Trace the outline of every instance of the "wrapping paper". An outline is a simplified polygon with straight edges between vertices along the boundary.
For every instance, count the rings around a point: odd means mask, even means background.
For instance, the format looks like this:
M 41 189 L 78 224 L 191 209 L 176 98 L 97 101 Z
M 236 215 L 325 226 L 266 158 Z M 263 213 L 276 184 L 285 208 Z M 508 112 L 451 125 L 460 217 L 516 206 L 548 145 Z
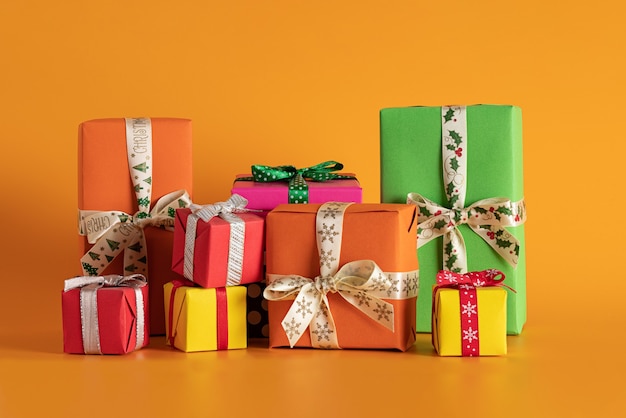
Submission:
M 261 183 L 252 181 L 243 181 L 237 179 L 250 177 L 249 174 L 240 174 L 235 181 L 231 191 L 244 197 L 248 200 L 248 208 L 254 210 L 262 210 L 261 215 L 264 216 L 278 205 L 288 203 L 289 190 L 286 182 Z M 330 201 L 351 202 L 361 203 L 362 199 L 362 189 L 357 179 L 336 179 L 322 182 L 311 181 L 307 182 L 309 189 L 309 203 L 322 203 Z
M 81 288 L 79 287 L 62 292 L 63 344 L 64 353 L 85 354 L 85 346 L 83 342 L 83 325 L 95 332 L 99 333 L 100 350 L 102 354 L 125 354 L 133 351 L 137 348 L 137 319 L 139 314 L 135 289 L 131 287 L 101 287 L 96 290 L 97 298 L 97 331 L 91 323 L 84 324 L 81 320 Z M 141 348 L 149 345 L 149 338 L 148 285 L 141 287 L 143 304 L 144 325 Z
M 514 224 L 520 224 L 514 219 L 518 216 L 524 217 L 523 195 L 522 127 L 521 110 L 516 106 L 494 105 L 464 106 L 466 122 L 466 137 L 462 137 L 447 125 L 458 123 L 459 107 L 412 107 L 383 109 L 380 114 L 381 132 L 381 186 L 383 202 L 420 202 L 420 237 L 448 227 L 459 233 L 464 242 L 467 258 L 466 269 L 473 272 L 495 267 L 506 274 L 506 284 L 516 289 L 517 293 L 509 295 L 507 302 L 507 333 L 519 335 L 526 320 L 526 271 L 524 225 L 505 227 L 495 232 L 480 225 L 473 229 L 465 222 L 476 217 L 492 221 L 500 214 L 505 221 L 511 217 Z M 431 289 L 438 271 L 443 268 L 455 269 L 463 258 L 444 242 L 445 237 L 427 241 L 419 239 L 420 278 L 423 289 Z M 418 300 L 417 332 L 431 332 L 432 293 L 428 290 L 420 293 Z M 460 179 L 465 183 L 464 196 L 456 196 L 460 191 L 455 182 Z M 444 148 L 455 153 L 442 162 Z M 463 200 L 465 209 L 455 209 L 455 202 Z M 467 171 L 463 174 L 450 171 L 465 166 Z M 485 199 L 485 203 L 474 209 L 470 206 Z M 510 244 L 510 238 L 516 240 L 519 244 Z M 418 193 L 423 199 L 412 200 Z
M 164 285 L 164 303 L 165 309 L 168 313 L 166 319 L 168 343 L 181 351 L 189 352 L 210 351 L 228 349 L 242 349 L 247 347 L 246 322 L 246 288 L 242 286 L 233 286 L 207 289 L 194 286 L 188 286 L 181 283 L 171 282 Z M 171 295 L 174 290 L 174 298 L 171 303 Z
M 79 127 L 78 160 L 78 210 L 91 211 L 120 211 L 134 215 L 139 209 L 129 171 L 126 139 L 125 120 L 121 118 L 92 120 L 82 123 Z M 191 121 L 186 119 L 162 118 L 152 118 L 152 174 L 150 186 L 153 206 L 161 197 L 178 190 L 192 191 L 192 150 Z M 146 275 L 151 285 L 150 298 L 150 328 L 153 335 L 161 335 L 165 333 L 162 285 L 181 276 L 171 271 L 171 259 L 173 240 L 173 232 L 157 227 L 146 227 L 144 231 L 149 263 L 149 269 Z M 115 258 L 107 268 L 96 274 L 111 274 L 124 272 L 122 256 Z M 82 235 L 79 239 L 79 254 L 83 257 L 93 246 Z
M 404 204 L 352 204 L 345 210 L 341 240 L 341 250 L 338 261 L 338 266 L 344 266 L 348 263 L 361 260 L 372 260 L 385 272 L 414 272 L 419 268 L 415 251 L 416 239 L 416 219 L 415 207 Z M 320 204 L 299 205 L 279 205 L 267 216 L 267 251 L 266 255 L 268 287 L 279 275 L 297 275 L 315 279 L 320 273 L 320 260 L 317 243 L 316 217 Z M 384 300 L 394 306 L 393 332 L 370 318 L 347 302 L 337 293 L 329 292 L 327 296 L 336 329 L 339 348 L 367 348 L 407 350 L 415 342 L 415 296 L 407 299 Z M 291 346 L 281 323 L 291 308 L 293 300 L 270 301 L 268 303 L 270 347 Z M 416 276 L 410 281 L 407 273 L 406 280 L 399 280 L 395 285 L 408 292 L 417 292 L 418 282 Z M 304 332 L 295 347 L 312 347 L 310 332 Z
M 245 222 L 245 232 L 243 240 L 241 271 L 232 275 L 234 283 L 229 283 L 229 243 L 231 239 L 231 223 L 217 216 L 212 218 L 207 222 L 199 220 L 197 224 L 195 246 L 193 257 L 194 263 L 193 278 L 186 277 L 201 286 L 207 288 L 223 287 L 229 285 L 245 284 L 263 281 L 264 218 L 250 213 L 239 213 L 235 215 Z M 191 213 L 191 209 L 180 209 L 176 211 L 172 268 L 177 274 L 184 275 L 185 249 L 185 236 L 187 229 L 187 222 Z
M 480 352 L 473 355 L 488 356 L 507 355 L 506 324 L 506 312 L 507 290 L 497 287 L 476 288 L 477 299 L 478 325 L 479 334 Z M 473 334 L 461 333 L 461 318 L 463 314 L 460 307 L 459 292 L 464 290 L 443 288 L 437 290 L 434 296 L 433 341 L 436 350 L 440 356 L 462 356 L 462 344 L 466 344 Z

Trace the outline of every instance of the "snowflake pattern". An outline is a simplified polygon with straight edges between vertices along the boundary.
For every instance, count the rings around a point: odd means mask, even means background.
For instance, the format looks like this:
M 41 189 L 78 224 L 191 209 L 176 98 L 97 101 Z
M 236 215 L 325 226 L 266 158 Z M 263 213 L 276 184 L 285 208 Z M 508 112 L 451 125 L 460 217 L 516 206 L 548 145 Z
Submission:
M 337 219 L 337 218 L 341 213 L 340 205 L 336 204 L 328 204 L 325 208 L 320 210 L 320 211 L 323 215 L 324 219 L 328 218 Z
M 378 320 L 384 319 L 385 320 L 389 322 L 390 321 L 390 317 L 393 313 L 391 310 L 386 307 L 384 303 L 380 303 L 376 303 L 377 307 L 372 311 L 379 315 L 378 316 Z
M 331 268 L 334 261 L 338 261 L 336 260 L 338 259 L 332 256 L 333 252 L 332 248 L 331 250 L 326 251 L 324 250 L 320 250 L 320 266 L 327 266 L 325 267 L 329 269 Z
M 296 323 L 294 318 L 293 317 L 289 323 L 283 322 L 283 326 L 287 335 L 290 340 L 294 337 L 292 336 L 297 336 L 301 333 L 299 332 L 298 327 L 302 324 L 298 322 Z
M 477 305 L 473 304 L 469 301 L 468 300 L 466 304 L 461 304 L 461 308 L 462 310 L 461 315 L 467 315 L 469 319 L 472 315 L 477 315 Z
M 472 330 L 474 329 L 470 326 L 467 330 L 463 330 L 463 340 L 467 340 L 470 345 L 475 339 L 477 342 L 478 338 L 478 330 Z
M 399 283 L 399 279 L 393 280 L 389 277 L 388 276 L 389 283 L 390 283 L 388 287 L 386 292 L 387 292 L 388 297 L 392 297 L 391 296 L 394 292 L 398 294 L 399 290 L 397 286 Z
M 373 290 L 380 289 L 384 289 L 387 285 L 387 276 L 386 276 L 381 272 L 378 273 L 378 274 L 370 279 L 371 283 L 371 289 Z
M 303 319 L 305 318 L 307 314 L 312 314 L 314 313 L 310 310 L 310 306 L 312 303 L 312 301 L 300 300 L 298 301 L 297 302 L 298 308 L 296 312 L 297 313 L 301 313 Z
M 317 342 L 322 341 L 322 339 L 327 340 L 325 341 L 330 341 L 330 334 L 334 333 L 334 330 L 329 329 L 329 325 L 328 322 L 324 322 L 326 323 L 316 323 L 317 327 L 316 327 L 315 331 L 311 331 L 311 333 L 316 335 L 317 337 Z
M 330 225 L 330 227 L 325 223 L 322 224 L 322 229 L 317 231 L 321 238 L 321 242 L 323 242 L 327 240 L 332 243 L 334 243 L 334 237 L 340 234 L 338 233 L 340 232 L 335 231 L 335 226 L 334 224 Z
M 318 318 L 321 316 L 328 318 L 329 315 L 328 308 L 325 303 L 321 302 L 320 303 L 315 317 Z
M 360 306 L 364 305 L 368 307 L 371 306 L 369 302 L 373 299 L 371 297 L 366 294 L 368 293 L 362 292 L 356 292 L 354 296 L 355 298 L 358 302 L 358 306 Z

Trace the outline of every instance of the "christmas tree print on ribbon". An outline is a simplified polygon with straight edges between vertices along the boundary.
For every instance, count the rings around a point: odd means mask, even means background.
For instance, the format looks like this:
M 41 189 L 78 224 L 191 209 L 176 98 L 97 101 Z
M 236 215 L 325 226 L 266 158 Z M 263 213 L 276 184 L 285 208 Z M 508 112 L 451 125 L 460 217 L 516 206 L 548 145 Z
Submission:
M 330 202 L 320 206 L 316 218 L 316 238 L 318 246 L 320 269 L 320 275 L 314 279 L 295 275 L 269 275 L 268 279 L 270 283 L 264 291 L 264 297 L 268 300 L 273 301 L 296 298 L 281 323 L 291 346 L 295 346 L 308 327 L 313 348 L 336 349 L 340 348 L 329 301 L 327 296 L 328 292 L 336 292 L 346 301 L 365 314 L 372 320 L 394 333 L 394 305 L 382 299 L 407 299 L 417 296 L 419 279 L 418 271 L 389 273 L 383 271 L 372 260 L 361 260 L 349 262 L 339 268 L 344 213 L 351 203 Z
M 147 226 L 163 227 L 168 230 L 173 230 L 173 220 L 176 208 L 187 207 L 191 202 L 188 193 L 183 190 L 174 191 L 160 198 L 151 210 L 152 160 L 152 129 L 150 119 L 144 118 L 131 119 L 126 118 L 126 139 L 128 164 L 138 211 L 133 215 L 120 211 L 79 211 L 79 232 L 87 237 L 89 243 L 95 245 L 80 259 L 84 275 L 98 276 L 120 253 L 124 252 L 124 274 L 138 273 L 148 276 L 147 248 L 143 229 Z
M 333 172 L 343 169 L 343 164 L 335 161 L 325 161 L 325 162 L 315 165 L 298 169 L 290 165 L 275 166 L 259 165 L 254 165 L 251 167 L 252 177 L 248 177 L 238 178 L 242 181 L 269 182 L 284 181 L 288 181 L 288 203 L 309 203 L 309 190 L 306 179 L 318 182 L 322 182 L 337 179 L 356 179 L 352 176 L 339 174 Z
M 513 202 L 505 198 L 493 198 L 483 199 L 465 207 L 465 199 L 467 187 L 467 158 L 468 146 L 466 108 L 461 106 L 442 107 L 442 151 L 444 188 L 447 198 L 449 207 L 442 206 L 424 197 L 418 193 L 408 193 L 407 203 L 416 205 L 418 209 L 418 248 L 443 235 L 443 268 L 456 273 L 467 273 L 467 256 L 463 237 L 458 229 L 459 225 L 466 224 L 512 266 L 516 268 L 520 248 L 519 241 L 504 228 L 522 225 L 527 220 L 524 200 Z

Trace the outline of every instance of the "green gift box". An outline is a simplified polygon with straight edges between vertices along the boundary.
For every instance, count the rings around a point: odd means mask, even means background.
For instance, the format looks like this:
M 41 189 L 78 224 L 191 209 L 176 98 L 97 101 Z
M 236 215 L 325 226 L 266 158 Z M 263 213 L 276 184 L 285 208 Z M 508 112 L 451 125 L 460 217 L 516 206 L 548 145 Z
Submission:
M 523 189 L 522 126 L 521 109 L 515 106 L 503 105 L 474 105 L 466 106 L 386 108 L 380 111 L 381 147 L 381 201 L 387 203 L 415 203 L 418 207 L 418 256 L 420 267 L 420 290 L 417 309 L 417 332 L 431 332 L 432 287 L 436 282 L 436 273 L 442 269 L 460 272 L 493 269 L 501 270 L 506 276 L 505 283 L 516 291 L 507 299 L 507 334 L 520 334 L 526 319 L 526 273 L 524 227 L 525 213 Z

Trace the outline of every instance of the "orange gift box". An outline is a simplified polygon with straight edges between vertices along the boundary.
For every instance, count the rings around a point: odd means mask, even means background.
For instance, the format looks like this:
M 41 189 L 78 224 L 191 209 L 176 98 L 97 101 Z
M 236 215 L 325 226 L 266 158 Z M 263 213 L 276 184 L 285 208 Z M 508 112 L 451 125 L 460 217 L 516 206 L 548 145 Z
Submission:
M 349 262 L 361 260 L 372 260 L 385 272 L 413 272 L 419 270 L 416 252 L 416 214 L 414 206 L 402 204 L 351 204 L 346 210 L 343 220 L 343 227 L 339 267 Z M 320 262 L 316 238 L 316 214 L 321 205 L 317 204 L 297 205 L 282 204 L 269 213 L 266 222 L 266 259 L 268 284 L 272 282 L 275 275 L 297 275 L 313 279 L 320 275 Z M 329 292 L 327 296 L 335 327 L 339 348 L 387 349 L 407 350 L 415 343 L 415 319 L 416 297 L 401 299 L 383 299 L 394 306 L 394 332 L 385 328 L 348 303 L 338 294 Z M 291 346 L 281 323 L 295 300 L 270 300 L 268 304 L 269 324 L 269 347 Z M 308 331 L 303 333 L 295 347 L 312 347 L 311 337 Z M 399 283 L 399 287 L 411 283 Z
M 131 180 L 127 153 L 125 120 L 121 118 L 92 120 L 85 122 L 79 125 L 78 158 L 78 210 L 109 211 L 121 211 L 132 215 L 138 211 L 137 201 Z M 152 157 L 151 206 L 164 195 L 183 189 L 191 195 L 192 185 L 192 135 L 191 120 L 171 118 L 152 118 Z M 149 298 L 150 314 L 150 328 L 153 335 L 165 334 L 165 320 L 163 306 L 163 284 L 182 277 L 171 271 L 171 258 L 173 242 L 173 232 L 153 226 L 149 226 L 144 229 L 146 239 L 149 270 L 147 275 L 150 286 Z M 124 274 L 123 255 L 119 255 L 100 274 Z M 94 245 L 87 242 L 87 237 L 79 236 L 80 257 Z

